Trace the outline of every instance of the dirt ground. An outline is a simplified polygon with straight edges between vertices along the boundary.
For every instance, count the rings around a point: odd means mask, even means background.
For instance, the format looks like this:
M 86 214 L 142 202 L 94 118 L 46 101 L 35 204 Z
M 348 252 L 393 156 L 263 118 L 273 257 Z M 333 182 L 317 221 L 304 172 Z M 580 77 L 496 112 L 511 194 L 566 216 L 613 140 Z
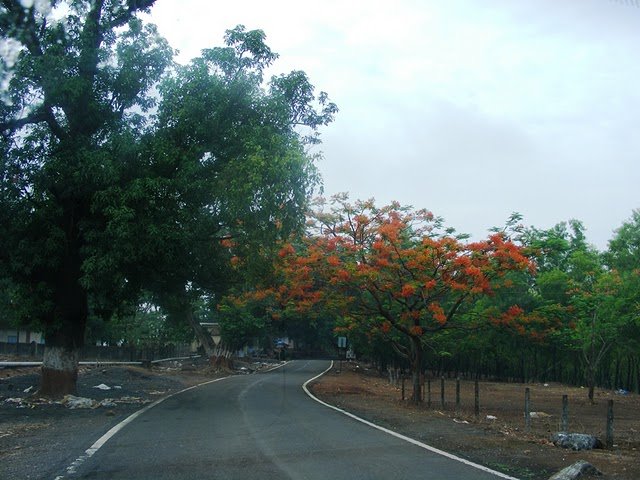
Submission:
M 633 480 L 640 478 L 640 397 L 634 394 L 618 395 L 610 391 L 596 391 L 595 406 L 588 402 L 586 389 L 569 387 L 557 384 L 511 384 L 488 382 L 480 382 L 480 417 L 474 418 L 474 382 L 461 381 L 460 410 L 455 409 L 455 379 L 445 380 L 445 409 L 441 407 L 440 380 L 431 380 L 431 408 L 427 401 L 417 406 L 401 399 L 401 387 L 389 384 L 389 378 L 381 378 L 376 372 L 358 364 L 344 364 L 341 373 L 335 368 L 312 386 L 313 392 L 326 401 L 393 430 L 468 459 L 522 479 L 547 479 L 557 471 L 580 460 L 586 460 L 603 472 L 606 479 Z M 549 440 L 551 433 L 559 432 L 562 398 L 566 394 L 569 400 L 569 432 L 594 434 L 604 442 L 607 416 L 607 399 L 614 399 L 614 448 L 577 452 L 556 447 Z M 525 432 L 524 413 L 525 387 L 530 387 L 531 412 L 538 412 L 532 420 L 530 432 Z M 406 398 L 410 397 L 410 386 L 407 381 Z

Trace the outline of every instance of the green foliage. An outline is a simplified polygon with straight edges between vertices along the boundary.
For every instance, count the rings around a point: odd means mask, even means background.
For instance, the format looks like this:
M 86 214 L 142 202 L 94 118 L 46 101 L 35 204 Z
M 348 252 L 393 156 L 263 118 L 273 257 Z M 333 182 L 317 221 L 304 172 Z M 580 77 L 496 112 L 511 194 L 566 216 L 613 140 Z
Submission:
M 174 322 L 158 307 L 150 303 L 142 303 L 129 314 L 120 314 L 107 321 L 94 317 L 89 319 L 87 331 L 87 339 L 89 343 L 100 342 L 112 345 L 134 346 L 140 348 L 149 348 L 165 346 L 169 344 L 188 343 L 193 339 L 193 330 L 184 322 Z
M 254 337 L 263 337 L 267 334 L 270 321 L 270 317 L 265 302 L 257 300 L 242 300 L 235 298 L 228 298 L 220 303 L 217 317 L 220 327 L 221 339 L 228 348 L 239 349 L 245 345 L 249 344 Z
M 616 269 L 621 272 L 631 272 L 635 270 L 640 270 L 640 210 L 637 209 L 632 212 L 631 218 L 615 231 L 614 237 L 610 240 L 608 249 L 605 253 L 605 261 L 608 266 Z
M 89 316 L 120 321 L 132 318 L 120 314 L 125 306 L 138 303 L 143 288 L 170 318 L 192 319 L 196 303 L 205 295 L 213 299 L 231 286 L 263 271 L 276 241 L 302 226 L 307 199 L 320 180 L 305 145 L 317 139 L 317 129 L 331 121 L 337 109 L 322 92 L 316 99 L 313 86 L 301 71 L 263 81 L 263 72 L 277 57 L 265 43 L 265 33 L 239 26 L 227 32 L 224 47 L 207 50 L 185 67 L 172 64 L 172 50 L 153 25 L 146 24 L 136 15 L 152 6 L 154 0 L 97 2 L 67 1 L 68 15 L 57 22 L 49 22 L 44 12 L 11 0 L 0 5 L 0 34 L 23 45 L 14 65 L 0 72 L 9 83 L 0 108 L 1 149 L 0 212 L 2 251 L 0 255 L 0 277 L 11 284 L 11 298 L 20 321 L 39 321 L 45 330 L 47 344 L 73 349 L 81 345 Z M 231 268 L 233 259 L 241 258 L 243 268 Z M 311 134 L 298 133 L 305 127 Z

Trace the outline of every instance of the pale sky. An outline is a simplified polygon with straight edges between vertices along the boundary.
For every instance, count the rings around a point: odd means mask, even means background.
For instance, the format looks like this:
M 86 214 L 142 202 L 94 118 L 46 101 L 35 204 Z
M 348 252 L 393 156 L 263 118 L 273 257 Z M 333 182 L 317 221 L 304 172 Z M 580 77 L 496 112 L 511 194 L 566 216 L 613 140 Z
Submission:
M 584 221 L 589 242 L 604 250 L 614 231 L 640 204 L 640 52 L 640 0 L 451 0 L 341 1 L 237 0 L 219 3 L 208 0 L 158 0 L 152 11 L 152 20 L 174 48 L 180 50 L 179 61 L 184 63 L 204 49 L 222 45 L 224 31 L 239 24 L 266 31 L 268 45 L 280 55 L 272 74 L 304 69 L 317 89 L 326 91 L 340 109 L 334 123 L 322 130 L 322 159 L 318 165 L 324 180 L 325 197 L 348 190 L 352 199 L 374 197 L 380 206 L 392 200 L 430 210 L 445 218 L 446 224 L 480 239 L 490 227 L 502 225 L 514 210 L 524 215 L 524 224 L 545 228 L 572 218 Z

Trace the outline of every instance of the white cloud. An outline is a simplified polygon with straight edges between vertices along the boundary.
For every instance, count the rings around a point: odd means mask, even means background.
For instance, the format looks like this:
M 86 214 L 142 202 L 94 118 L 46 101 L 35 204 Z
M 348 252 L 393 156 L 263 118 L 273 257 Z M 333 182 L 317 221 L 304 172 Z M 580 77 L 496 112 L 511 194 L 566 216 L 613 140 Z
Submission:
M 329 1 L 314 4 L 286 1 L 245 0 L 224 4 L 187 0 L 179 2 L 157 2 L 152 15 L 173 46 L 182 50 L 180 61 L 186 61 L 204 48 L 220 44 L 224 30 L 239 23 L 266 31 L 268 44 L 281 55 L 274 71 L 305 70 L 315 85 L 328 92 L 341 109 L 335 123 L 324 132 L 325 159 L 320 164 L 328 194 L 349 189 L 355 197 L 375 197 L 383 201 L 394 199 L 435 210 L 460 230 L 480 235 L 490 226 L 501 224 L 512 210 L 522 211 L 526 221 L 544 228 L 572 217 L 584 220 L 591 240 L 603 249 L 613 230 L 639 206 L 636 186 L 640 180 L 640 143 L 635 132 L 640 121 L 640 65 L 635 60 L 640 39 L 640 8 L 609 0 L 583 0 L 579 2 L 488 0 L 480 3 L 471 0 Z

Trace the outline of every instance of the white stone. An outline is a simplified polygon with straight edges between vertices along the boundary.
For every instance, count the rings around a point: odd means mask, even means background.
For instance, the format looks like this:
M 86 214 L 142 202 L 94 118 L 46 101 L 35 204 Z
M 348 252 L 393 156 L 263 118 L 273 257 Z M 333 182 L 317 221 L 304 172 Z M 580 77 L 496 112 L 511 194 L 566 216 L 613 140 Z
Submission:
M 95 400 L 83 397 L 79 397 L 72 395 L 66 395 L 63 399 L 61 403 L 67 407 L 71 409 L 96 408 L 97 402 Z
M 585 461 L 581 460 L 572 465 L 563 469 L 548 479 L 551 480 L 572 480 L 577 479 L 585 475 L 592 475 L 599 476 L 603 474 L 592 465 Z

